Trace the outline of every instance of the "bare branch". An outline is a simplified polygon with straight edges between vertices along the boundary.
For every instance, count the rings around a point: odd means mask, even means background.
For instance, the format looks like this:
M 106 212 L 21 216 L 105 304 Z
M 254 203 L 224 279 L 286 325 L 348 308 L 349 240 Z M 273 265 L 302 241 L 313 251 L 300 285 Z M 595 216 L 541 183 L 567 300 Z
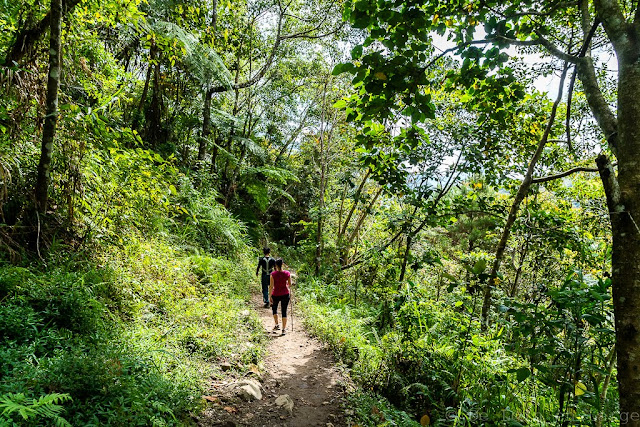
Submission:
M 598 168 L 580 167 L 576 167 L 554 175 L 544 176 L 546 177 L 533 178 L 530 183 L 541 183 L 550 181 L 560 179 L 575 173 L 580 172 L 598 172 L 599 170 Z

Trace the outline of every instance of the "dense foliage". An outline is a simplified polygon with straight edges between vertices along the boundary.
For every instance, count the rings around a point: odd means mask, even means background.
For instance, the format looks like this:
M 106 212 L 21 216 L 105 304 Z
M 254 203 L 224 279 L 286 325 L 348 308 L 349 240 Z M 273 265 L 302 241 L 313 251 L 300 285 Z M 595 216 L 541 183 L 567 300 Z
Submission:
M 0 424 L 81 425 L 182 425 L 201 408 L 207 377 L 223 375 L 218 362 L 231 360 L 239 372 L 260 361 L 264 349 L 257 318 L 246 309 L 252 284 L 253 249 L 268 244 L 297 270 L 307 326 L 330 345 L 357 385 L 347 415 L 358 425 L 616 425 L 629 415 L 617 407 L 626 398 L 616 377 L 631 348 L 616 335 L 619 314 L 638 316 L 616 306 L 613 261 L 619 258 L 620 227 L 609 213 L 616 212 L 608 177 L 617 177 L 609 157 L 618 155 L 618 124 L 605 113 L 618 94 L 606 57 L 616 49 L 607 12 L 632 21 L 637 4 L 623 1 L 619 11 L 605 9 L 612 1 L 546 2 L 323 1 L 54 0 L 0 3 L 0 139 Z

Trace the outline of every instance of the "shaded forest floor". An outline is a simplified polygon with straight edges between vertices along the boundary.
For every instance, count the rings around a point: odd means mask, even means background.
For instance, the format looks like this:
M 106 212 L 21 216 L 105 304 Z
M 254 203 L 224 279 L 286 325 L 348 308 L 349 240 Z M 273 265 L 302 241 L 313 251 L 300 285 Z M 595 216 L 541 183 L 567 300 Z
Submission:
M 286 335 L 282 336 L 279 331 L 273 332 L 274 323 L 271 309 L 263 308 L 261 295 L 257 294 L 252 298 L 252 305 L 259 314 L 269 341 L 262 371 L 249 372 L 248 377 L 222 381 L 212 381 L 209 392 L 210 396 L 204 398 L 210 402 L 208 407 L 198 418 L 198 426 L 230 426 L 301 427 L 314 426 L 330 427 L 346 426 L 350 424 L 345 418 L 345 392 L 349 385 L 348 377 L 338 368 L 332 355 L 320 342 L 305 331 L 302 320 L 296 311 L 298 307 L 289 308 L 289 322 Z M 262 398 L 258 400 L 242 398 L 235 387 L 245 379 L 251 379 L 260 386 Z M 293 409 L 287 409 L 287 404 L 293 403 Z M 280 407 L 275 400 L 285 404 Z M 283 396 L 289 396 L 290 400 Z

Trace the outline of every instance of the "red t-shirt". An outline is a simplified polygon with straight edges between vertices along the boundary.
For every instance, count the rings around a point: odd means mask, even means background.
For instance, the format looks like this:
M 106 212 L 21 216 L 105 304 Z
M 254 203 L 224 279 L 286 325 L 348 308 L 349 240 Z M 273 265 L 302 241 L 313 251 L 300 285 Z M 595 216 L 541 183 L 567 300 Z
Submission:
M 287 295 L 290 293 L 287 286 L 287 282 L 290 276 L 290 272 L 286 270 L 279 271 L 277 270 L 271 273 L 271 277 L 273 278 L 274 285 L 272 295 L 275 296 L 280 296 Z

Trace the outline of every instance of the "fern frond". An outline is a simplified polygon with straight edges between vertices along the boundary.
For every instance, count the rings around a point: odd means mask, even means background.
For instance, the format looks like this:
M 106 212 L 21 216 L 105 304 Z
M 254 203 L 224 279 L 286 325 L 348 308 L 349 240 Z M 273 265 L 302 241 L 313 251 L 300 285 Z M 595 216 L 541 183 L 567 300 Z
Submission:
M 176 40 L 184 47 L 185 51 L 183 62 L 188 68 L 191 74 L 195 77 L 204 85 L 211 86 L 215 81 L 230 89 L 232 85 L 232 79 L 231 74 L 218 54 L 209 46 L 202 44 L 195 35 L 189 32 L 177 25 L 166 21 L 155 21 L 151 27 L 155 33 L 164 37 Z
M 291 194 L 290 194 L 285 190 L 279 187 L 270 187 L 271 197 L 271 199 L 274 199 L 278 197 L 283 197 L 290 201 L 290 202 L 295 203 L 295 200 Z
M 72 400 L 69 394 L 52 393 L 42 396 L 36 399 L 26 397 L 24 393 L 9 393 L 0 396 L 0 408 L 2 411 L 0 414 L 0 421 L 6 420 L 10 419 L 12 414 L 19 414 L 24 420 L 44 418 L 53 420 L 56 426 L 68 427 L 72 425 L 58 415 L 64 408 L 59 404 Z
M 211 124 L 223 133 L 228 134 L 234 129 L 239 127 L 242 123 L 242 118 L 234 116 L 222 110 L 218 109 L 211 109 Z
M 214 142 L 213 145 L 218 148 L 218 155 L 219 155 L 226 158 L 227 159 L 232 163 L 230 164 L 237 165 L 239 161 L 239 160 L 234 154 L 225 149 L 225 148 Z
M 256 156 L 262 157 L 266 157 L 266 150 L 254 141 L 248 138 L 237 136 L 233 136 L 232 139 L 237 142 L 244 146 L 248 152 Z
M 261 174 L 271 179 L 279 184 L 284 184 L 290 181 L 300 182 L 299 178 L 292 172 L 286 169 L 274 167 L 250 167 L 243 170 L 241 176 L 246 178 L 253 179 L 253 175 Z

